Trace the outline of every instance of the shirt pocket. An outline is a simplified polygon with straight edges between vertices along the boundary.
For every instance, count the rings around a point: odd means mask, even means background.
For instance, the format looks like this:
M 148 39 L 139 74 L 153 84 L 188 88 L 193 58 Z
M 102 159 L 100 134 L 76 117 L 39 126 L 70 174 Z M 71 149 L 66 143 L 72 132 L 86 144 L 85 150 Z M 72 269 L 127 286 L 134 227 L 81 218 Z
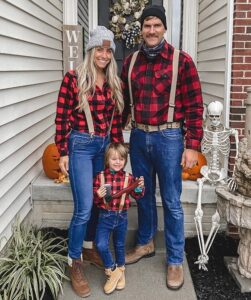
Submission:
M 157 96 L 163 95 L 171 93 L 170 92 L 172 80 L 172 72 L 168 72 L 168 71 L 164 69 L 165 70 L 159 70 L 154 72 L 153 85 L 153 90 Z
M 136 74 L 135 79 L 134 77 L 131 81 L 132 93 L 133 97 L 139 97 L 141 92 L 143 91 L 144 87 L 144 78 L 141 73 L 137 73 L 139 74 Z M 128 86 L 128 94 L 129 92 L 129 84 Z

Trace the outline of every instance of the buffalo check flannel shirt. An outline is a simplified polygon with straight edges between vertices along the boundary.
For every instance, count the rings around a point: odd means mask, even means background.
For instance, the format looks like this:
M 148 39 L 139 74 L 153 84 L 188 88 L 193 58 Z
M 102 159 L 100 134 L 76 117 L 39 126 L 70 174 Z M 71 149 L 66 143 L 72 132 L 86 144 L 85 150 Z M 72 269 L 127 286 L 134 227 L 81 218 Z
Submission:
M 165 42 L 164 46 L 160 53 L 153 62 L 149 62 L 141 49 L 138 55 L 131 74 L 132 91 L 134 103 L 135 122 L 150 125 L 160 125 L 167 122 L 167 114 L 172 78 L 172 62 L 174 50 L 173 46 Z M 189 149 L 200 150 L 200 145 L 203 135 L 202 123 L 203 107 L 203 103 L 200 82 L 196 68 L 190 56 L 183 51 L 180 51 L 177 84 L 175 101 L 174 122 L 180 122 L 183 124 L 185 133 L 185 147 Z M 123 66 L 121 76 L 123 83 L 125 106 L 123 114 L 123 124 L 125 124 L 130 110 L 130 102 L 128 82 L 128 70 L 132 55 L 129 55 L 125 60 Z
M 114 194 L 123 189 L 126 173 L 123 169 L 117 172 L 109 171 L 111 170 L 107 167 L 104 171 L 105 184 L 106 183 L 111 184 L 111 194 Z M 101 173 L 99 173 L 95 176 L 93 185 L 94 187 L 94 203 L 100 208 L 108 210 L 117 211 L 119 210 L 119 208 L 121 197 L 113 199 L 108 203 L 108 209 L 104 201 L 104 199 L 99 197 L 97 194 L 97 190 L 100 188 L 101 184 Z M 130 194 L 133 198 L 137 200 L 143 196 L 144 194 L 144 189 L 140 192 L 136 192 L 133 190 Z M 128 210 L 128 209 L 131 205 L 131 201 L 129 195 L 127 194 L 125 198 L 125 202 L 123 208 L 123 210 Z M 128 186 L 134 183 L 135 179 L 133 175 L 129 174 L 128 182 Z
M 78 107 L 79 102 L 78 95 L 77 78 L 74 71 L 69 71 L 64 77 L 60 89 L 58 97 L 56 116 L 55 122 L 56 124 L 56 129 L 55 142 L 61 156 L 68 155 L 68 136 L 71 129 L 88 133 L 88 127 L 84 112 L 79 112 Z M 111 90 L 106 81 L 103 86 L 102 91 L 97 85 L 94 95 L 89 97 L 88 101 L 90 106 L 94 127 L 94 134 L 98 136 L 106 136 L 108 132 L 109 127 L 115 102 L 111 97 Z M 122 117 L 115 109 L 111 132 L 111 142 L 123 142 L 122 127 L 121 129 Z

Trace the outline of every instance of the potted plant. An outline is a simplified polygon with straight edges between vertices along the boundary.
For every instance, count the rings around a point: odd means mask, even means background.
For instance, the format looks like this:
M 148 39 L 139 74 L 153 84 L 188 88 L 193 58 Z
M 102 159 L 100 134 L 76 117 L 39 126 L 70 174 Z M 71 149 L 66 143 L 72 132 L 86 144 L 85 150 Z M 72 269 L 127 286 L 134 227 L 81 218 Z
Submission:
M 0 257 L 0 300 L 27 300 L 31 299 L 38 300 L 42 300 L 44 296 L 46 289 L 49 289 L 53 298 L 56 299 L 60 290 L 62 293 L 62 280 L 67 278 L 64 273 L 65 269 L 65 265 L 67 261 L 67 257 L 64 255 L 66 250 L 66 239 L 54 235 L 49 231 L 38 229 L 34 226 L 30 225 L 21 225 L 17 221 L 13 228 L 13 234 L 7 247 L 4 257 Z

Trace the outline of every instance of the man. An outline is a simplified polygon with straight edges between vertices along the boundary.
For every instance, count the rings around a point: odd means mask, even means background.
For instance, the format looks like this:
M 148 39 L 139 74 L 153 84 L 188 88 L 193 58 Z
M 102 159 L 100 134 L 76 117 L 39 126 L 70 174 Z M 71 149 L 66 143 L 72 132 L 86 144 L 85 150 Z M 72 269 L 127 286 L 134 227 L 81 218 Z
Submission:
M 128 56 L 124 62 L 121 76 L 124 87 L 125 108 L 123 118 L 125 124 L 129 114 L 132 114 L 132 129 L 130 139 L 130 154 L 133 173 L 135 177 L 144 176 L 146 189 L 145 196 L 138 201 L 138 230 L 135 248 L 128 252 L 126 259 L 126 264 L 135 263 L 144 257 L 149 257 L 155 254 L 153 239 L 157 229 L 157 214 L 155 194 L 156 172 L 158 177 L 164 213 L 164 232 L 165 236 L 167 273 L 166 282 L 168 288 L 176 290 L 182 286 L 184 281 L 183 272 L 184 238 L 184 227 L 183 212 L 180 200 L 182 185 L 181 177 L 182 167 L 191 168 L 197 163 L 197 158 L 203 133 L 202 126 L 203 105 L 200 84 L 196 68 L 190 56 L 182 51 L 178 52 L 163 39 L 166 31 L 166 21 L 165 10 L 163 6 L 152 5 L 144 9 L 141 18 L 141 31 L 143 39 L 143 44 L 138 53 L 132 69 L 130 79 L 131 83 L 133 103 L 130 103 L 130 87 L 128 77 L 130 63 L 133 55 Z M 172 82 L 176 82 L 174 74 L 175 64 L 172 60 L 177 61 L 177 86 L 172 87 Z M 169 94 L 173 94 L 173 105 Z

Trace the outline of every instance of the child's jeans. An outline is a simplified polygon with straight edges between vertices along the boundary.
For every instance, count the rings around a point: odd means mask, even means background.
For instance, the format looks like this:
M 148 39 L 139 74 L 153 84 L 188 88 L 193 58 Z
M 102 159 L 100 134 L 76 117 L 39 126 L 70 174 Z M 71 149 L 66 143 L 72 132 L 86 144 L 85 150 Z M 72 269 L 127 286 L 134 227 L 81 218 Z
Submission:
M 121 266 L 125 265 L 125 242 L 128 220 L 127 215 L 127 211 L 117 212 L 119 211 L 109 211 L 101 209 L 99 214 L 99 218 L 96 233 L 96 238 L 95 243 L 103 262 L 106 269 L 111 268 L 116 264 L 117 266 Z M 109 248 L 110 239 L 111 233 L 113 238 L 113 243 L 115 254 L 115 262 L 114 262 L 112 254 Z

